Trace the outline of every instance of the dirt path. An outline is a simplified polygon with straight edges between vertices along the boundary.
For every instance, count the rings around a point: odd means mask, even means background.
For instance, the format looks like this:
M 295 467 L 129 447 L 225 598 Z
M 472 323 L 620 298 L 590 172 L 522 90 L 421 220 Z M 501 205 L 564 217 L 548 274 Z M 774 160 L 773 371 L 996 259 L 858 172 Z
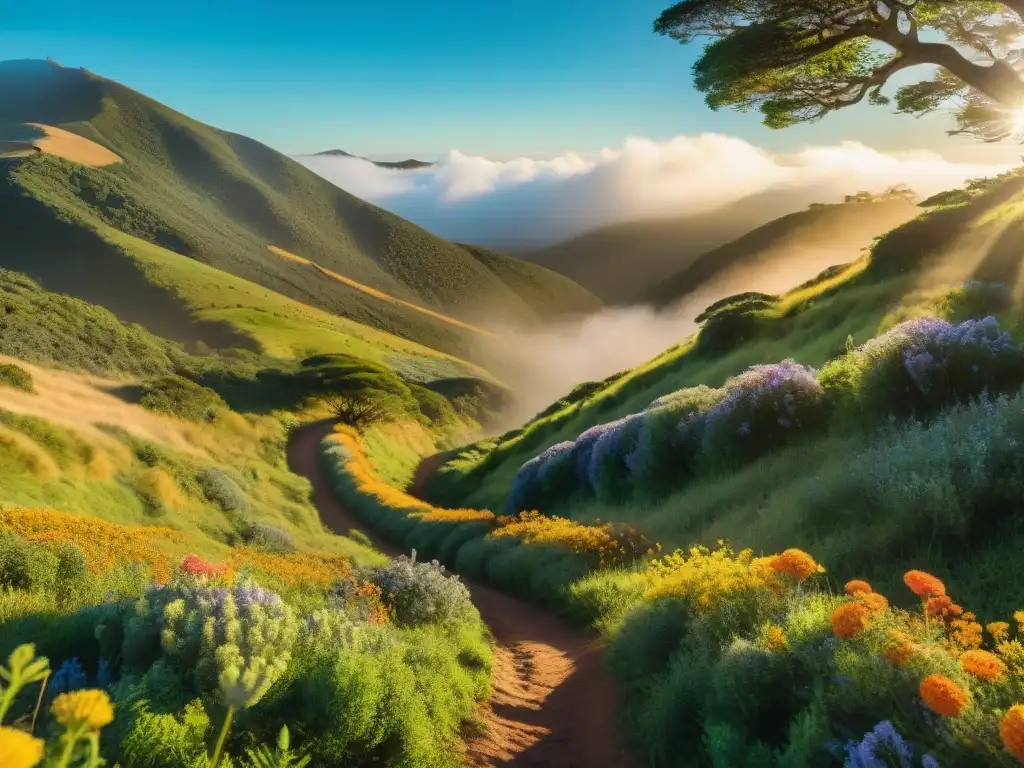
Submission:
M 632 764 L 617 736 L 613 685 L 603 665 L 601 649 L 595 640 L 552 615 L 482 584 L 467 582 L 475 604 L 496 639 L 492 698 L 478 712 L 479 728 L 466 739 L 467 763 L 474 766 L 557 766 L 561 768 L 627 768 Z M 319 462 L 319 443 L 330 431 L 330 425 L 318 422 L 295 431 L 287 449 L 291 470 L 308 478 L 313 485 L 313 499 L 325 524 L 342 534 L 355 528 L 367 534 L 380 550 L 394 556 L 398 548 L 379 539 L 340 504 L 327 483 Z M 423 481 L 436 464 L 428 460 L 418 471 L 414 486 Z

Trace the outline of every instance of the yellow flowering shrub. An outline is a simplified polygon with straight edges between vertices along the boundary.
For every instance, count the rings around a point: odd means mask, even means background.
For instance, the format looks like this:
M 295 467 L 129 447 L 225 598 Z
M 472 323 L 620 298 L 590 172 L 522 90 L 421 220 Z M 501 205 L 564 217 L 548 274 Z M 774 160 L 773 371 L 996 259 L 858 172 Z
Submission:
M 617 532 L 611 524 L 597 525 L 587 525 L 561 517 L 545 515 L 535 510 L 514 515 L 497 517 L 497 527 L 488 535 L 499 538 L 504 537 L 517 538 L 530 545 L 564 547 L 579 555 L 597 557 L 600 566 L 617 565 L 627 561 L 647 548 L 638 543 L 639 538 L 631 528 Z
M 95 517 L 76 515 L 50 509 L 0 508 L 0 531 L 9 531 L 31 541 L 43 544 L 70 543 L 75 545 L 83 552 L 88 568 L 96 574 L 120 564 L 138 563 L 147 567 L 151 576 L 158 581 L 167 581 L 174 566 L 187 549 L 188 539 L 184 533 L 165 526 L 132 526 L 115 524 Z
M 226 562 L 230 573 L 246 567 L 256 571 L 264 572 L 273 576 L 290 586 L 298 586 L 308 583 L 326 587 L 337 581 L 351 577 L 351 563 L 347 557 L 336 555 L 319 555 L 299 552 L 283 555 L 264 552 L 248 547 L 239 547 L 231 550 Z
M 736 553 L 724 544 L 714 551 L 700 545 L 693 547 L 686 553 L 679 551 L 652 562 L 647 567 L 648 587 L 643 597 L 649 601 L 661 598 L 682 598 L 699 611 L 706 609 L 719 602 L 727 600 L 739 593 L 766 591 L 777 594 L 785 589 L 779 574 L 772 567 L 771 558 L 755 558 L 749 549 Z

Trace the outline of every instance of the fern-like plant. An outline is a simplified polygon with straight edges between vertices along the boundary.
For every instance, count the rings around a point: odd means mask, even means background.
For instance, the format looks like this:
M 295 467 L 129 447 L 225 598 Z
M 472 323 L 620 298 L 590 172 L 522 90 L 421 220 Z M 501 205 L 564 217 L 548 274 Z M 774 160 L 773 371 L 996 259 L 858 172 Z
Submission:
M 279 734 L 277 742 L 277 749 L 273 752 L 265 745 L 261 745 L 254 749 L 247 750 L 249 768 L 304 768 L 310 763 L 311 759 L 310 755 L 297 756 L 290 750 L 290 736 L 287 726 L 283 726 Z

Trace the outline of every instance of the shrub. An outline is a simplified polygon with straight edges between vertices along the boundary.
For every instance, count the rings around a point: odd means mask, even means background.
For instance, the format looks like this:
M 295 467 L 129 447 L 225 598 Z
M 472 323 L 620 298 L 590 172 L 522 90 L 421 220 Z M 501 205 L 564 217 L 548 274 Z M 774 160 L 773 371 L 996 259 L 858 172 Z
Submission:
M 635 490 L 654 496 L 660 496 L 685 483 L 694 474 L 704 432 L 703 415 L 721 400 L 725 391 L 702 386 L 672 392 L 653 402 L 642 414 L 642 424 L 636 437 L 635 449 L 626 458 Z
M 504 505 L 505 511 L 510 514 L 532 507 L 536 507 L 539 500 L 539 484 L 537 476 L 543 464 L 542 454 L 531 458 L 520 467 L 513 478 Z M 573 444 L 569 442 L 552 447 L 560 450 L 570 448 Z M 575 464 L 573 468 L 575 477 Z
M 430 422 L 437 425 L 443 425 L 449 423 L 455 419 L 455 412 L 450 402 L 443 396 L 423 386 L 414 384 L 410 386 L 411 391 L 423 416 Z
M 0 385 L 7 386 L 21 390 L 30 393 L 34 392 L 34 382 L 31 374 L 23 368 L 14 364 L 0 364 Z
M 823 390 L 817 379 L 814 369 L 787 360 L 778 364 L 754 366 L 726 383 L 724 397 L 708 411 L 705 425 L 704 446 L 713 464 L 726 465 L 754 458 L 812 432 L 824 424 L 826 414 Z
M 44 547 L 29 541 L 15 534 L 0 531 L 0 587 L 24 590 L 39 590 L 52 589 L 55 584 L 58 565 L 58 558 Z
M 756 293 L 747 293 L 721 300 L 712 305 L 697 317 L 696 321 L 702 324 L 698 337 L 697 348 L 700 352 L 713 355 L 722 354 L 745 342 L 752 340 L 759 335 L 767 320 L 772 317 L 778 301 L 777 297 Z
M 418 626 L 430 623 L 448 623 L 463 620 L 471 615 L 472 607 L 469 592 L 456 575 L 448 574 L 436 560 L 428 563 L 416 562 L 414 550 L 412 558 L 401 556 L 375 572 L 371 581 L 380 588 L 383 599 L 393 610 L 397 621 L 408 626 Z
M 148 409 L 173 415 L 189 421 L 200 422 L 212 422 L 227 409 L 227 405 L 217 392 L 180 376 L 173 375 L 162 377 L 144 386 L 139 403 Z
M 197 473 L 196 478 L 207 499 L 216 504 L 225 512 L 243 512 L 248 510 L 251 505 L 245 494 L 231 475 L 226 471 L 218 467 L 207 467 Z
M 596 442 L 591 453 L 588 471 L 588 482 L 598 499 L 604 502 L 621 501 L 630 495 L 632 488 L 629 459 L 636 446 L 637 439 L 644 420 L 644 414 L 631 414 L 608 425 Z
M 576 490 L 579 486 L 576 473 L 575 454 L 575 444 L 569 440 L 551 446 L 538 456 L 539 463 L 534 482 L 538 492 L 520 504 L 519 509 L 536 507 L 549 501 L 554 502 L 564 499 Z
M 950 290 L 944 299 L 945 318 L 951 322 L 960 322 L 965 320 L 982 318 L 1008 310 L 1012 307 L 1013 299 L 1011 289 L 1006 284 L 971 280 Z
M 289 554 L 295 552 L 296 544 L 291 534 L 286 531 L 276 527 L 260 523 L 244 522 L 239 529 L 239 535 L 244 543 L 259 550 L 275 554 Z
M 985 392 L 996 394 L 1014 390 L 1024 382 L 1024 349 L 1013 341 L 992 316 L 955 325 L 932 316 L 904 322 L 823 368 L 820 380 L 831 398 L 854 409 L 856 414 L 891 414 L 901 417 L 931 415 L 944 407 L 969 401 Z

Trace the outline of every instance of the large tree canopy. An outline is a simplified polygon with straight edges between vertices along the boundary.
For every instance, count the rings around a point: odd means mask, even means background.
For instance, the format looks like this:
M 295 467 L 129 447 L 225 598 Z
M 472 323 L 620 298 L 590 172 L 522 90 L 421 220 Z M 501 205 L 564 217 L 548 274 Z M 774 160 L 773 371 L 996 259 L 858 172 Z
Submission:
M 991 142 L 1012 135 L 1024 108 L 1024 82 L 1017 70 L 1022 58 L 1020 40 L 1024 31 L 1024 0 L 868 0 L 683 0 L 662 13 L 655 23 L 655 31 L 688 44 L 697 38 L 711 38 L 694 67 L 694 81 L 711 108 L 760 109 L 766 125 L 776 128 L 817 120 L 829 113 L 866 100 L 879 105 L 893 103 L 882 91 L 891 78 L 904 70 L 931 65 L 930 79 L 900 87 L 893 96 L 898 111 L 918 115 L 948 107 L 954 110 L 957 126 L 951 133 L 969 133 Z

